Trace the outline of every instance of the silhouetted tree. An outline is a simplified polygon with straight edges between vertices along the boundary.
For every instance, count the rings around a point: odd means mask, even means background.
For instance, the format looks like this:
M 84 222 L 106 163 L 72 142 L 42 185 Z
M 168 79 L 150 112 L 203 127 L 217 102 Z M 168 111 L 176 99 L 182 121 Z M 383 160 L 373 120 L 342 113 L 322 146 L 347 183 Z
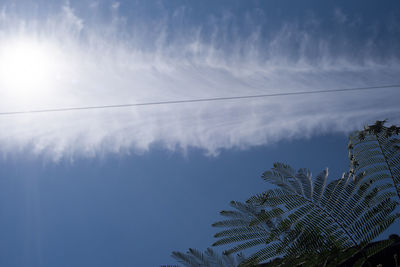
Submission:
M 392 244 L 394 239 L 377 242 L 372 242 L 396 220 L 400 217 L 399 212 L 395 209 L 399 206 L 400 194 L 400 142 L 398 138 L 400 127 L 395 126 L 385 127 L 385 121 L 378 122 L 350 135 L 348 144 L 350 164 L 350 171 L 343 174 L 341 178 L 328 182 L 328 168 L 314 178 L 308 169 L 295 170 L 288 165 L 276 162 L 272 169 L 261 176 L 264 180 L 275 185 L 275 188 L 253 196 L 244 203 L 232 201 L 230 205 L 235 209 L 219 213 L 226 219 L 214 223 L 213 227 L 226 228 L 215 235 L 218 239 L 212 246 L 233 244 L 231 248 L 227 249 L 221 257 L 210 250 L 203 254 L 191 249 L 188 253 L 173 252 L 173 256 L 188 266 L 251 266 L 256 263 L 271 260 L 277 265 L 328 266 L 337 266 L 353 258 L 356 266 L 367 264 L 369 259 Z M 258 249 L 245 260 L 240 256 L 241 261 L 237 261 L 232 265 L 228 265 L 221 259 L 250 248 Z

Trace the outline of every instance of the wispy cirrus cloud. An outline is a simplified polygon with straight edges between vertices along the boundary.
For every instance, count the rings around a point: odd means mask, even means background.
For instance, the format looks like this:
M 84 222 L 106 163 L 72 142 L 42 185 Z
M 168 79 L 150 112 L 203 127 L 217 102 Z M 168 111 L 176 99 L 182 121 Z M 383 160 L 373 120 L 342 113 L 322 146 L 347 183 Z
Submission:
M 236 27 L 236 17 L 228 12 L 219 18 L 211 16 L 203 24 L 183 26 L 187 11 L 184 7 L 168 11 L 159 19 L 136 24 L 120 14 L 121 3 L 113 2 L 107 8 L 107 15 L 100 18 L 92 15 L 100 12 L 100 4 L 89 5 L 92 16 L 80 15 L 71 4 L 61 5 L 58 11 L 36 19 L 27 19 L 8 6 L 2 8 L 0 14 L 0 49 L 6 50 L 10 43 L 24 42 L 46 51 L 50 75 L 36 84 L 19 84 L 5 83 L 6 78 L 0 76 L 0 112 L 24 110 L 105 105 L 203 98 L 358 87 L 398 83 L 399 56 L 391 45 L 384 53 L 379 49 L 382 45 L 374 29 L 360 40 L 351 40 L 336 27 L 357 27 L 367 27 L 357 18 L 352 18 L 339 9 L 332 13 L 332 19 L 336 21 L 331 34 L 326 34 L 319 18 L 312 18 L 303 22 L 293 21 L 278 23 L 276 27 L 267 31 L 247 14 L 242 26 Z M 373 120 L 387 118 L 398 122 L 400 92 L 396 88 L 372 91 L 227 101 L 95 110 L 4 116 L 0 117 L 0 149 L 6 154 L 24 152 L 47 156 L 55 160 L 80 156 L 96 156 L 111 153 L 143 152 L 157 144 L 172 150 L 185 150 L 191 147 L 203 149 L 206 153 L 216 155 L 221 149 L 246 148 L 293 138 L 302 138 L 328 132 L 347 132 Z M 262 11 L 256 10 L 258 17 L 263 17 Z M 26 73 L 20 73 L 20 80 L 24 79 Z

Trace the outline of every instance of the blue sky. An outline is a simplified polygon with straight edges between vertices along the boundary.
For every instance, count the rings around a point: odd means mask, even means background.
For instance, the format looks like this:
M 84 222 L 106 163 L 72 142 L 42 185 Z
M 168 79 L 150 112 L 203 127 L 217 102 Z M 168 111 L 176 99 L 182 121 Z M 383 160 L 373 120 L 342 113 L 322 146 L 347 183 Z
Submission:
M 219 219 L 218 211 L 228 208 L 230 200 L 245 200 L 254 193 L 264 191 L 268 186 L 259 176 L 276 161 L 291 163 L 297 168 L 307 166 L 317 172 L 328 166 L 333 177 L 338 177 L 347 165 L 346 135 L 329 135 L 298 141 L 287 141 L 269 146 L 261 146 L 247 151 L 235 150 L 224 151 L 217 157 L 205 157 L 201 151 L 191 150 L 186 157 L 181 154 L 155 148 L 145 155 L 113 156 L 102 159 L 82 159 L 74 163 L 45 163 L 41 160 L 23 157 L 3 160 L 1 166 L 0 204 L 2 237 L 0 243 L 1 264 L 5 266 L 155 266 L 175 262 L 170 256 L 172 250 L 185 250 L 192 246 L 203 250 L 212 243 L 215 231 L 210 225 Z
M 204 249 L 213 242 L 211 224 L 218 219 L 218 211 L 227 207 L 230 200 L 244 200 L 252 194 L 267 188 L 259 176 L 276 161 L 283 161 L 297 167 L 307 167 L 316 173 L 329 166 L 334 177 L 347 170 L 346 136 L 350 132 L 376 120 L 386 118 L 399 125 L 399 92 L 396 88 L 370 91 L 161 106 L 6 116 L 0 116 L 0 264 L 8 266 L 153 266 L 175 262 L 169 256 L 172 250 L 185 250 L 190 247 Z M 395 1 L 281 1 L 10 1 L 0 2 L 0 112 L 175 100 L 399 84 L 400 62 L 400 5 Z

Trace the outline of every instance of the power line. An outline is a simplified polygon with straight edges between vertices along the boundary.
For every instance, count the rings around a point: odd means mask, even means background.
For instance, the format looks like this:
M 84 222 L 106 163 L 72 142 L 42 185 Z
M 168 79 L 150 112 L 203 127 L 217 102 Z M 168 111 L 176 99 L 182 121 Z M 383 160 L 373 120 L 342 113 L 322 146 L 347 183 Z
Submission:
M 185 103 L 206 102 L 217 101 L 236 100 L 240 99 L 263 98 L 269 97 L 288 96 L 299 95 L 316 94 L 325 93 L 344 92 L 355 91 L 372 90 L 381 89 L 396 88 L 400 88 L 400 84 L 394 84 L 392 85 L 387 85 L 367 87 L 349 88 L 334 89 L 322 90 L 308 91 L 290 92 L 267 94 L 250 95 L 238 96 L 224 97 L 206 98 L 195 99 L 177 100 L 165 101 L 151 102 L 135 103 L 127 104 L 105 105 L 95 106 L 73 107 L 58 108 L 48 109 L 42 109 L 21 111 L 1 112 L 0 111 L 0 115 L 16 115 L 20 114 L 43 113 L 73 111 L 88 110 L 97 109 L 120 108 L 126 107 L 149 106 L 156 105 L 179 104 Z

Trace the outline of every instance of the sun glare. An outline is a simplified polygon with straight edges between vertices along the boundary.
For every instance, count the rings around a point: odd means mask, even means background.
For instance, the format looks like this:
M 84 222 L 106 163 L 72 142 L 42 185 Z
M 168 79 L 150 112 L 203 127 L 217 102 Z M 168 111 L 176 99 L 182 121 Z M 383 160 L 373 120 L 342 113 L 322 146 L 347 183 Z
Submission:
M 35 94 L 41 94 L 47 89 L 50 83 L 54 79 L 56 64 L 51 46 L 37 41 L 26 39 L 20 39 L 1 43 L 0 44 L 0 90 L 6 91 L 8 95 L 29 97 Z

